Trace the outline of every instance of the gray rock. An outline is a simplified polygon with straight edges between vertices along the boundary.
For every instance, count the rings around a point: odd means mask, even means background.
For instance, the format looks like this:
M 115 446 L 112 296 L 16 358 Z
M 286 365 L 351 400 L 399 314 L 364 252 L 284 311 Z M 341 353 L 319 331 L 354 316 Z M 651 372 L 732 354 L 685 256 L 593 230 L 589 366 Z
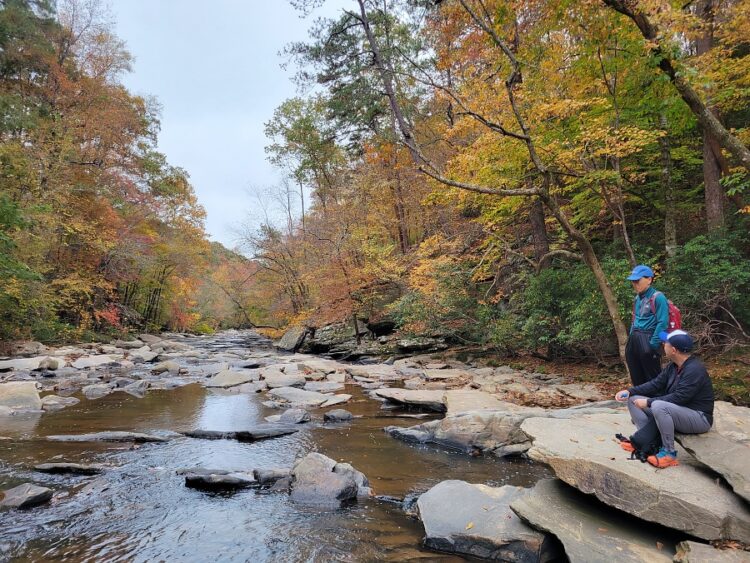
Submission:
M 157 364 L 151 369 L 151 373 L 158 374 L 168 372 L 172 374 L 178 374 L 180 370 L 180 365 L 173 361 L 165 361 Z
M 352 413 L 343 409 L 334 409 L 334 410 L 324 413 L 324 422 L 340 422 L 347 421 L 353 419 Z
M 211 472 L 204 471 L 196 472 L 190 472 L 185 474 L 185 485 L 188 487 L 203 490 L 232 490 L 246 488 L 257 487 L 258 483 L 251 474 L 238 472 L 232 472 L 217 470 L 211 470 Z
M 552 533 L 560 540 L 571 563 L 609 561 L 639 563 L 645 561 L 670 561 L 673 553 L 669 551 L 670 539 L 661 536 L 645 526 L 624 517 L 558 480 L 549 479 L 538 482 L 531 492 L 511 502 L 510 506 L 519 516 L 536 528 Z M 660 551 L 658 544 L 664 546 Z
M 0 372 L 7 371 L 30 371 L 38 369 L 40 362 L 44 360 L 44 357 L 35 357 L 33 358 L 19 358 L 8 360 L 0 360 Z
M 738 549 L 725 549 L 721 550 L 709 545 L 699 543 L 692 541 L 684 541 L 677 545 L 677 552 L 673 560 L 676 563 L 750 563 L 750 552 Z
M 728 539 L 750 542 L 750 509 L 741 499 L 698 467 L 691 465 L 689 456 L 683 455 L 679 466 L 661 470 L 644 463 L 631 462 L 614 441 L 613 436 L 617 433 L 628 435 L 634 429 L 628 414 L 597 414 L 567 419 L 527 418 L 520 427 L 533 441 L 533 446 L 527 453 L 534 460 L 550 465 L 560 479 L 588 494 L 594 494 L 603 502 L 644 520 L 661 524 L 707 540 Z
M 52 497 L 53 491 L 47 488 L 38 486 L 29 483 L 25 483 L 16 487 L 4 491 L 3 497 L 0 501 L 0 507 L 9 508 L 29 508 L 49 501 Z
M 206 387 L 221 388 L 228 388 L 256 381 L 258 380 L 259 376 L 258 371 L 243 371 L 223 370 L 204 384 Z
M 100 398 L 105 396 L 109 394 L 113 391 L 112 387 L 108 384 L 95 384 L 89 385 L 83 387 L 82 391 L 86 398 L 91 400 Z
M 484 559 L 506 561 L 550 561 L 557 555 L 549 538 L 521 521 L 509 506 L 511 502 L 523 497 L 529 490 L 514 486 L 492 487 L 455 480 L 448 480 L 440 483 L 419 497 L 417 503 L 425 531 L 424 546 L 439 551 L 467 555 Z
M 87 369 L 94 368 L 105 365 L 115 363 L 118 358 L 107 354 L 103 355 L 87 356 L 76 359 L 71 365 L 76 369 Z
M 330 397 L 330 398 L 320 405 L 321 408 L 327 408 L 338 404 L 342 404 L 347 402 L 353 397 L 349 394 L 337 394 Z
M 344 384 L 330 381 L 312 381 L 304 384 L 304 390 L 319 392 L 324 393 L 333 392 L 344 389 Z
M 131 352 L 128 357 L 133 361 L 137 363 L 146 363 L 151 362 L 157 358 L 158 354 L 154 352 L 149 349 L 140 349 Z
M 445 392 L 438 390 L 410 390 L 394 388 L 382 388 L 374 391 L 375 395 L 397 404 L 423 408 L 431 411 L 442 412 L 446 412 L 445 397 Z
M 701 462 L 723 476 L 729 483 L 737 494 L 750 502 L 750 409 L 736 406 L 722 401 L 716 401 L 714 413 L 714 427 L 708 433 L 696 435 L 677 435 L 678 442 Z
M 296 462 L 292 470 L 291 497 L 292 501 L 303 504 L 322 505 L 339 505 L 343 502 L 356 499 L 358 491 L 358 486 L 354 474 L 347 471 L 338 474 L 334 470 L 337 465 L 335 461 L 319 453 L 311 453 Z
M 47 441 L 68 442 L 132 442 L 136 443 L 157 442 L 167 442 L 166 438 L 161 437 L 149 434 L 141 433 L 118 431 L 92 433 L 73 435 L 51 435 L 46 437 Z
M 140 380 L 132 383 L 122 388 L 122 392 L 123 391 L 129 394 L 138 398 L 143 398 L 149 388 L 149 382 L 144 380 Z
M 330 397 L 323 394 L 290 387 L 284 387 L 280 388 L 272 389 L 269 393 L 273 398 L 288 402 L 291 406 L 306 407 L 316 407 L 328 401 Z
M 58 358 L 46 357 L 40 361 L 37 370 L 50 370 L 55 371 L 63 367 L 64 367 L 65 363 L 64 359 Z
M 308 333 L 308 329 L 305 327 L 293 327 L 286 331 L 286 332 L 278 343 L 276 343 L 276 347 L 282 350 L 293 352 L 296 352 L 301 346 Z
M 148 334 L 142 334 L 138 336 L 139 340 L 148 345 L 161 343 L 163 339 L 161 336 L 159 336 Z
M 60 463 L 49 463 L 39 464 L 34 466 L 34 470 L 46 473 L 65 474 L 95 475 L 103 472 L 104 468 L 100 465 L 88 464 L 66 463 L 62 462 Z
M 47 395 L 41 399 L 42 407 L 45 411 L 57 411 L 69 406 L 72 406 L 80 402 L 79 398 L 71 397 L 62 397 L 54 395 Z
M 281 372 L 277 367 L 262 369 L 262 375 L 268 387 L 272 389 L 276 388 L 295 387 L 302 387 L 305 385 L 306 381 L 304 376 L 298 373 L 287 373 Z
M 285 411 L 279 418 L 279 422 L 290 424 L 298 424 L 308 422 L 312 419 L 310 415 L 305 409 L 292 408 Z
M 42 407 L 42 402 L 39 396 L 39 393 L 34 382 L 10 382 L 10 383 L 0 383 L 0 407 L 7 407 L 12 410 L 40 410 Z
M 252 394 L 261 392 L 269 389 L 264 381 L 255 381 L 257 382 L 246 383 L 238 386 L 236 390 L 240 393 Z
M 299 430 L 292 427 L 281 427 L 272 425 L 266 426 L 260 425 L 252 429 L 240 431 L 228 431 L 198 430 L 183 432 L 182 434 L 188 437 L 203 439 L 232 439 L 244 442 L 251 442 L 278 437 L 294 433 Z
M 114 340 L 111 344 L 118 348 L 131 350 L 140 348 L 144 346 L 144 342 L 140 340 L 122 341 L 124 340 Z
M 281 479 L 287 478 L 291 476 L 290 470 L 286 469 L 255 469 L 253 472 L 254 477 L 260 486 L 269 486 Z

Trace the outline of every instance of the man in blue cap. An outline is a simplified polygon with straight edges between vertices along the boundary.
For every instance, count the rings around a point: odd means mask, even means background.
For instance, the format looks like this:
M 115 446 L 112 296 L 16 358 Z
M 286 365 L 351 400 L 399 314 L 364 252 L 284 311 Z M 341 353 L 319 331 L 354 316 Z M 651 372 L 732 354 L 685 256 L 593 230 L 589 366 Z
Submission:
M 639 431 L 654 419 L 661 437 L 661 447 L 657 453 L 648 457 L 646 461 L 658 468 L 662 468 L 678 465 L 674 439 L 675 431 L 682 433 L 697 434 L 707 432 L 713 424 L 714 395 L 711 380 L 703 363 L 691 353 L 694 345 L 692 337 L 683 330 L 675 330 L 671 332 L 660 332 L 659 337 L 664 344 L 665 355 L 671 361 L 657 377 L 645 383 L 617 392 L 615 399 L 622 402 L 627 400 L 632 421 Z M 633 451 L 634 447 L 628 439 L 621 439 L 621 447 L 627 451 Z
M 652 286 L 654 275 L 653 269 L 645 265 L 637 265 L 627 278 L 631 283 L 636 294 L 633 312 L 633 318 L 625 351 L 626 361 L 633 385 L 638 385 L 646 382 L 657 376 L 661 370 L 660 346 L 659 333 L 668 329 L 669 319 L 669 306 L 668 301 L 664 294 L 655 290 Z

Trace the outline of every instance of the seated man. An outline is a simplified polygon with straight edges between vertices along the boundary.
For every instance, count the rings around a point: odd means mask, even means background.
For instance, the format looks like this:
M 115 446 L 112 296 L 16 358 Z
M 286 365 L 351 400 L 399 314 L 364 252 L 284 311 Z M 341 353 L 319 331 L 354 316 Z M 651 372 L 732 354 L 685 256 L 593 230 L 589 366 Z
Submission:
M 707 432 L 713 424 L 714 395 L 711 381 L 704 365 L 698 358 L 692 355 L 693 341 L 689 334 L 681 330 L 675 330 L 669 333 L 661 332 L 658 337 L 664 344 L 665 355 L 671 361 L 656 378 L 626 390 L 620 390 L 614 398 L 621 402 L 628 401 L 628 407 L 633 422 L 639 431 L 654 418 L 661 436 L 662 446 L 657 454 L 648 457 L 648 462 L 659 468 L 663 468 L 678 464 L 674 441 L 674 432 L 697 434 Z M 628 439 L 621 440 L 621 446 L 628 451 L 634 450 Z

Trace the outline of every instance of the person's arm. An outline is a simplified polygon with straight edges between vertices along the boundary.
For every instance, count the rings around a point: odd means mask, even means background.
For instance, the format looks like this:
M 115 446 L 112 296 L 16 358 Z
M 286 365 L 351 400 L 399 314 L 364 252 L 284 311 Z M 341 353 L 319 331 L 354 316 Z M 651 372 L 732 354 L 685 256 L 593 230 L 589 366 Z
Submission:
M 653 350 L 658 350 L 661 345 L 659 334 L 663 331 L 668 331 L 669 319 L 669 307 L 667 298 L 663 293 L 659 292 L 654 299 L 655 313 L 657 321 L 654 331 L 650 339 L 650 345 Z
M 658 396 L 653 396 L 647 400 L 649 408 L 652 402 L 656 400 L 664 401 L 678 405 L 683 406 L 687 404 L 693 399 L 700 389 L 705 377 L 708 377 L 704 367 L 701 365 L 694 365 L 690 366 L 685 366 L 674 390 L 666 395 Z
M 648 397 L 652 397 L 665 391 L 668 379 L 669 371 L 673 364 L 668 364 L 656 377 L 642 384 L 629 388 L 630 396 L 636 395 L 640 395 Z

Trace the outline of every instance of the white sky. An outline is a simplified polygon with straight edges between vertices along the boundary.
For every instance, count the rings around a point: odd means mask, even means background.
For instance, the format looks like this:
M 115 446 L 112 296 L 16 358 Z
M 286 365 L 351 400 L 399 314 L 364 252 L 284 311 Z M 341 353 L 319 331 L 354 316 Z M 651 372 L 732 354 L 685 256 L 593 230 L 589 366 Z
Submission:
M 266 186 L 280 182 L 281 174 L 267 162 L 264 147 L 267 142 L 262 130 L 277 106 L 297 93 L 292 79 L 292 69 L 282 70 L 279 65 L 285 60 L 278 54 L 289 42 L 308 39 L 307 31 L 315 17 L 333 15 L 352 1 L 329 0 L 305 20 L 284 0 L 109 0 L 111 11 L 116 21 L 116 31 L 134 57 L 133 72 L 123 78 L 124 83 L 134 94 L 155 96 L 163 106 L 159 148 L 167 157 L 169 163 L 187 169 L 200 202 L 207 211 L 206 230 L 212 238 L 231 248 L 236 244 L 236 228 L 252 216 L 257 216 L 257 202 L 247 193 L 250 186 Z

